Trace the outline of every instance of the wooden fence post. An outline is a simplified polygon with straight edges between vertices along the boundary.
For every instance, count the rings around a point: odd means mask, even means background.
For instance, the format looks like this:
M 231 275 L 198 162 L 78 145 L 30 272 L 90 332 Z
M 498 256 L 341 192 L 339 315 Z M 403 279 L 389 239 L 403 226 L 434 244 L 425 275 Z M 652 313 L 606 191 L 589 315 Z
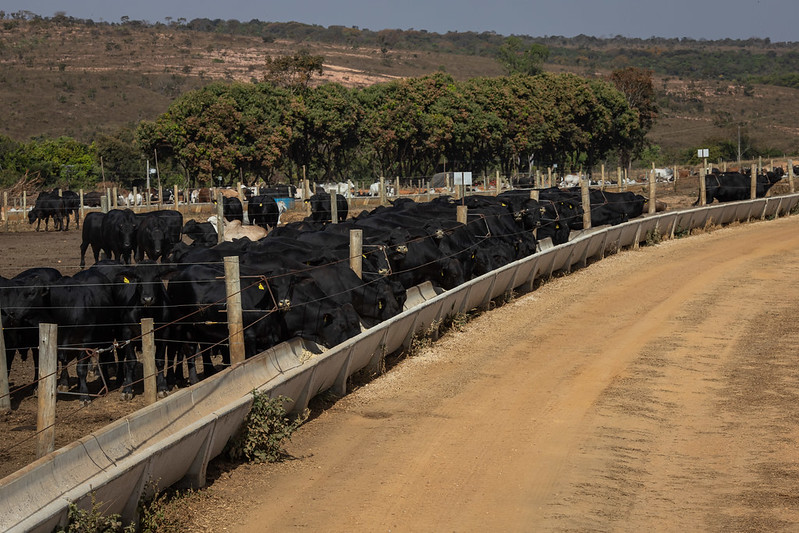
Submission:
M 788 173 L 789 189 L 790 193 L 794 193 L 795 191 L 794 181 L 793 162 L 792 160 L 788 160 Z
M 363 229 L 353 229 L 349 231 L 350 237 L 350 267 L 360 279 L 362 276 L 362 258 L 363 251 L 362 247 L 363 239 Z
M 107 196 L 105 195 L 104 195 L 100 197 L 101 203 L 101 212 L 104 213 L 108 213 L 109 209 L 109 205 Z
M 217 223 L 218 239 L 218 243 L 224 242 L 224 199 L 221 189 L 216 189 L 217 211 Z
M 36 457 L 40 458 L 54 450 L 55 422 L 57 354 L 57 324 L 40 323 L 39 328 L 40 337 L 39 348 L 40 358 L 39 367 L 37 427 L 37 436 Z
M 79 189 L 79 220 L 82 224 L 84 220 L 85 219 L 84 212 L 84 193 L 83 188 Z
M 386 205 L 386 196 L 385 179 L 382 175 L 379 179 L 379 187 L 380 205 L 382 206 Z
M 676 165 L 675 165 L 673 169 L 673 185 L 674 191 L 676 194 L 677 190 L 678 172 L 678 169 Z
M 173 199 L 174 207 L 176 211 L 179 211 L 179 193 L 178 186 L 174 184 L 173 189 Z
M 700 171 L 699 178 L 699 195 L 700 201 L 699 206 L 705 206 L 707 202 L 706 179 L 706 168 L 704 168 Z
M 623 190 L 623 186 L 622 181 L 623 181 L 622 174 L 622 170 L 620 166 L 618 166 L 617 169 L 617 176 L 618 190 L 621 191 Z
M 400 195 L 400 179 L 398 175 L 395 180 L 395 195 L 394 193 L 395 198 L 398 198 Z
M 142 342 L 142 358 L 143 370 L 144 400 L 147 405 L 157 402 L 157 391 L 155 353 L 154 326 L 154 320 L 151 318 L 142 318 L 141 322 Z
M 495 196 L 498 196 L 501 192 L 501 182 L 500 173 L 498 169 L 496 172 L 496 178 L 495 183 L 496 191 Z
M 27 193 L 24 189 L 23 191 L 22 204 L 22 220 L 24 224 L 24 222 L 26 218 L 27 212 Z
M 656 172 L 653 166 L 651 173 L 650 185 L 649 190 L 649 206 L 648 210 L 649 214 L 654 214 L 656 211 Z
M 754 165 L 751 168 L 750 192 L 750 199 L 756 199 L 757 175 L 757 170 Z
M 10 393 L 8 378 L 8 373 L 7 362 L 5 354 L 6 346 L 5 348 L 4 334 L 2 326 L 0 322 L 0 412 L 11 410 Z
M 243 324 L 241 302 L 241 288 L 239 272 L 239 256 L 229 256 L 224 258 L 225 276 L 227 299 L 227 313 L 229 337 L 229 344 L 231 365 L 243 362 L 245 358 L 245 353 Z
M 337 193 L 338 192 L 334 191 L 330 193 L 330 205 L 331 219 L 331 223 L 335 224 L 338 223 L 338 218 L 337 197 Z
M 456 213 L 457 221 L 463 224 L 467 224 L 468 214 L 468 207 L 463 205 L 458 205 L 456 208 Z
M 5 229 L 7 232 L 9 228 L 8 199 L 8 195 L 7 191 L 3 191 L 3 204 L 2 209 L 3 219 L 5 223 Z
M 591 217 L 590 194 L 589 185 L 587 177 L 581 176 L 580 179 L 581 194 L 584 213 L 583 214 L 583 229 L 586 230 L 591 229 Z
M 547 188 L 552 187 L 552 167 L 548 167 L 547 172 Z
M 605 180 L 605 165 L 601 163 L 601 175 L 600 190 L 604 192 Z

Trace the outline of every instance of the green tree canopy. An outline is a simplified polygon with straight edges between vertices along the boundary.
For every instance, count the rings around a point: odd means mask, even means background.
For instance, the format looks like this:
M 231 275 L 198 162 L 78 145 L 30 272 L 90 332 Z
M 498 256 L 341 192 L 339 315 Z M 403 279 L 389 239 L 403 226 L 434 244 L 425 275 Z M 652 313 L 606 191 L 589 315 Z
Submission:
M 543 71 L 543 63 L 549 58 L 549 49 L 544 45 L 535 43 L 525 46 L 523 42 L 519 37 L 511 36 L 499 47 L 497 58 L 509 75 L 516 74 L 534 75 L 539 74 Z

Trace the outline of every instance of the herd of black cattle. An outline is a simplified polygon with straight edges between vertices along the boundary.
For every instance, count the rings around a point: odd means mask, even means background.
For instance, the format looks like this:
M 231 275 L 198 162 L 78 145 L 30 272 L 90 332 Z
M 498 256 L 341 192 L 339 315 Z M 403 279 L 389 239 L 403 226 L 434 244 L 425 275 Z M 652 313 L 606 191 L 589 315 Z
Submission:
M 218 244 L 216 230 L 207 222 L 186 221 L 178 211 L 162 210 L 139 214 L 127 209 L 89 213 L 84 220 L 80 262 L 91 245 L 96 264 L 70 277 L 51 267 L 31 268 L 9 279 L 0 277 L 0 303 L 8 369 L 17 353 L 24 358 L 30 349 L 38 375 L 39 323 L 58 324 L 59 388 L 68 389 L 67 363 L 77 358 L 78 393 L 84 403 L 91 399 L 86 381 L 93 349 L 106 382 L 112 372 L 125 400 L 132 397 L 142 318 L 153 318 L 156 330 L 157 388 L 162 397 L 173 385 L 185 383 L 182 361 L 186 360 L 191 383 L 198 381 L 194 361 L 202 356 L 204 374 L 213 373 L 212 352 L 229 361 L 223 257 L 239 256 L 246 357 L 297 336 L 331 347 L 402 311 L 408 288 L 429 281 L 445 290 L 536 252 L 538 239 L 550 238 L 554 244 L 566 243 L 572 230 L 584 229 L 580 189 L 539 189 L 539 200 L 531 200 L 529 190 L 519 189 L 492 196 L 468 196 L 462 201 L 468 208 L 467 224 L 457 222 L 456 208 L 461 202 L 444 196 L 421 204 L 405 198 L 349 218 L 346 198 L 338 197 L 338 224 L 331 224 L 331 196 L 321 192 L 310 198 L 312 215 L 302 221 L 278 226 L 274 198 L 248 202 L 248 219 L 271 229 L 266 238 L 252 242 L 245 238 Z M 592 226 L 618 224 L 643 214 L 647 199 L 631 192 L 614 193 L 590 190 Z M 708 179 L 708 202 L 748 198 L 749 181 L 740 193 L 735 182 L 725 189 L 726 176 Z M 349 232 L 354 228 L 363 231 L 363 271 L 361 279 L 349 268 Z M 73 196 L 43 192 L 29 216 L 30 223 L 44 219 L 53 205 Z M 56 229 L 67 229 L 73 204 L 57 208 L 62 216 L 53 218 Z M 224 203 L 225 218 L 243 217 L 240 202 Z M 780 178 L 765 176 L 757 196 L 762 196 Z

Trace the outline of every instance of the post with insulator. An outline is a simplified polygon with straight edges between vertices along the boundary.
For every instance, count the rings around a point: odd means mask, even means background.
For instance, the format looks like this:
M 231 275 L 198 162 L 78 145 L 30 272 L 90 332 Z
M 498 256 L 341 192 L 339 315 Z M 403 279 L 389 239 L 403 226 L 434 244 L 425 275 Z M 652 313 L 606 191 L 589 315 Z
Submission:
M 57 350 L 57 324 L 40 323 L 39 328 L 40 339 L 39 346 L 40 359 L 39 364 L 38 401 L 37 422 L 37 436 L 36 457 L 40 458 L 54 450 L 56 392 Z

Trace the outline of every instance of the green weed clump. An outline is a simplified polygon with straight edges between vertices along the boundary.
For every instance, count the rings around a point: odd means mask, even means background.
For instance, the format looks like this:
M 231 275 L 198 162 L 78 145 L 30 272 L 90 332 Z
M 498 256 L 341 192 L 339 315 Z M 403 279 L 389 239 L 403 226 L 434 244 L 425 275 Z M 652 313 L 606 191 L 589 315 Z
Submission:
M 294 432 L 308 417 L 310 413 L 307 409 L 300 415 L 292 421 L 286 416 L 283 395 L 272 399 L 265 393 L 253 392 L 253 404 L 241 428 L 230 440 L 227 447 L 227 456 L 234 460 L 245 460 L 249 462 L 278 462 L 287 456 L 283 448 L 284 441 L 289 440 Z
M 92 491 L 91 496 L 92 507 L 88 510 L 79 508 L 74 502 L 69 504 L 67 525 L 59 527 L 55 531 L 59 533 L 136 533 L 136 528 L 134 524 L 123 526 L 120 514 L 103 515 L 101 508 L 103 503 L 96 501 L 96 495 Z

